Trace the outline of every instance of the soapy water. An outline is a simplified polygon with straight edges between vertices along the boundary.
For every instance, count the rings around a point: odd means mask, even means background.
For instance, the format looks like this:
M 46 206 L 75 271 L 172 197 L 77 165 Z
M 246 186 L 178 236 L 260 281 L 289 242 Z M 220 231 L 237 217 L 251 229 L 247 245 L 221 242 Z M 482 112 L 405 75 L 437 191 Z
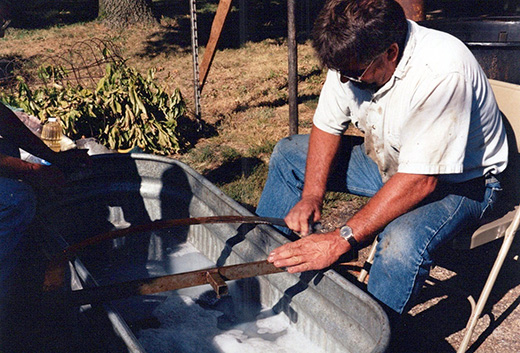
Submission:
M 152 353 L 178 352 L 183 353 L 212 353 L 223 352 L 227 353 L 288 352 L 324 352 L 301 333 L 298 332 L 284 312 L 275 312 L 271 309 L 264 307 L 254 298 L 257 294 L 257 280 L 253 278 L 244 280 L 227 282 L 230 295 L 222 296 L 219 300 L 209 285 L 198 286 L 149 296 L 130 298 L 113 303 L 147 352 Z M 162 276 L 173 269 L 178 273 L 205 268 L 214 267 L 214 264 L 189 243 L 175 244 L 174 250 L 169 251 L 164 261 L 147 261 L 146 270 L 150 276 Z M 110 277 L 114 280 L 114 273 L 120 273 L 128 276 L 128 270 L 117 266 L 111 266 Z
M 160 327 L 141 330 L 138 335 L 140 342 L 147 351 L 156 353 L 177 352 L 187 353 L 218 352 L 238 353 L 277 352 L 281 353 L 288 352 L 320 352 L 319 348 L 314 345 L 293 327 L 291 327 L 289 319 L 282 313 L 277 314 L 269 309 L 262 310 L 254 321 L 231 325 L 226 329 L 220 329 L 221 320 L 226 314 L 218 310 L 207 309 L 200 305 L 192 297 L 181 295 L 177 296 L 172 295 L 153 312 L 161 324 Z

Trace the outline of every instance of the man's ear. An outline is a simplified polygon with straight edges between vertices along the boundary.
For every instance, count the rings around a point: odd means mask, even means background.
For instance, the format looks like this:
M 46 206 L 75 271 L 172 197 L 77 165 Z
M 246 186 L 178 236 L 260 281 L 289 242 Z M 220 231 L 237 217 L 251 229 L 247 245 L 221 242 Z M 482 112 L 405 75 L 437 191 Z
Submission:
M 388 61 L 392 62 L 396 62 L 399 56 L 399 47 L 397 43 L 392 43 L 386 52 L 387 58 Z

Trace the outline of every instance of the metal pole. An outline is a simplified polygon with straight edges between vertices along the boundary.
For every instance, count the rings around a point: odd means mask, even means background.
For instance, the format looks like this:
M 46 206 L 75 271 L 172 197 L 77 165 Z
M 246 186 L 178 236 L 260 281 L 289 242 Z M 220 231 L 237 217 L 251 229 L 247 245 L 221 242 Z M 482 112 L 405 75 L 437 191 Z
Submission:
M 307 36 L 311 36 L 310 35 L 312 28 L 310 17 L 310 0 L 306 0 L 305 5 L 305 20 L 306 32 Z
M 295 16 L 295 0 L 287 0 L 288 22 L 288 79 L 289 101 L 289 135 L 298 134 L 298 87 L 297 50 Z
M 199 69 L 198 46 L 197 16 L 196 11 L 196 0 L 190 0 L 190 7 L 191 29 L 192 50 L 193 72 L 194 91 L 195 111 L 196 118 L 201 124 L 200 90 L 199 79 Z M 203 128 L 199 125 L 199 129 Z
M 243 46 L 246 42 L 248 38 L 248 5 L 246 0 L 240 0 L 239 3 L 239 38 L 240 46 Z

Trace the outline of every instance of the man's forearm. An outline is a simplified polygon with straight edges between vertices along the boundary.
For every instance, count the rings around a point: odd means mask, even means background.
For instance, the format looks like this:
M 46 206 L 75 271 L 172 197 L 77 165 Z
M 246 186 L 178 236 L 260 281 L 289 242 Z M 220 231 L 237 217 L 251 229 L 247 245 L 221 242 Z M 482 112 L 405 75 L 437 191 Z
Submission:
M 300 200 L 290 211 L 284 218 L 288 227 L 294 231 L 299 232 L 303 235 L 307 235 L 309 231 L 309 222 L 313 222 L 318 221 L 321 217 L 321 209 L 324 195 L 326 190 L 327 180 L 340 143 L 341 137 L 329 134 L 313 126 L 310 137 L 306 165 L 304 186 Z
M 17 147 L 21 148 L 26 151 L 39 157 L 52 162 L 55 157 L 56 153 L 49 148 L 21 122 L 18 118 L 12 111 L 2 104 L 0 104 L 0 135 Z
M 14 157 L 8 156 L 0 153 L 0 177 L 3 177 L 15 179 L 25 179 L 33 172 L 34 166 L 33 164 Z
M 352 229 L 356 239 L 360 242 L 371 240 L 375 234 L 396 218 L 412 210 L 435 190 L 438 180 L 437 176 L 410 174 L 397 173 L 383 186 L 365 206 L 350 219 L 347 223 Z

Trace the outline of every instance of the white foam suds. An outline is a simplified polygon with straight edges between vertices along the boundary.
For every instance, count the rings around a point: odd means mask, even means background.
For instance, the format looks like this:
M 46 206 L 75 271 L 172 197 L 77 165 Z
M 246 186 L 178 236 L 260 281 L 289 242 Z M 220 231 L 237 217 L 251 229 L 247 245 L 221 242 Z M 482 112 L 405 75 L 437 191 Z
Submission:
M 197 353 L 209 352 L 244 353 L 273 352 L 281 353 L 312 352 L 323 352 L 294 328 L 284 313 L 275 314 L 271 309 L 265 309 L 260 312 L 254 321 L 239 323 L 226 329 L 219 329 L 219 322 L 226 314 L 218 310 L 206 309 L 200 306 L 193 298 L 183 295 L 174 295 L 169 297 L 160 305 L 156 308 L 153 314 L 161 323 L 159 328 L 141 330 L 139 334 L 139 340 L 146 350 L 151 353 L 164 353 L 168 352 Z

